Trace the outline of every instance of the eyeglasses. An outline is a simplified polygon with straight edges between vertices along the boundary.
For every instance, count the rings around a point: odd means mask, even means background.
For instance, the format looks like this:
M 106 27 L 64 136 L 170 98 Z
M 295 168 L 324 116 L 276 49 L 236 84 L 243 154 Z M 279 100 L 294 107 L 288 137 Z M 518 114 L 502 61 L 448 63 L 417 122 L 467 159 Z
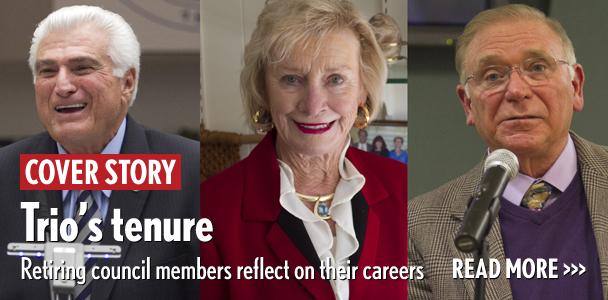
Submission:
M 558 64 L 570 65 L 566 60 L 560 60 L 550 57 L 533 57 L 525 60 L 521 63 L 516 65 L 491 65 L 482 67 L 471 75 L 467 77 L 464 83 L 465 87 L 470 82 L 473 87 L 485 91 L 494 92 L 503 90 L 507 85 L 510 80 L 512 71 L 516 69 L 526 83 L 532 86 L 539 86 L 545 84 L 557 70 Z

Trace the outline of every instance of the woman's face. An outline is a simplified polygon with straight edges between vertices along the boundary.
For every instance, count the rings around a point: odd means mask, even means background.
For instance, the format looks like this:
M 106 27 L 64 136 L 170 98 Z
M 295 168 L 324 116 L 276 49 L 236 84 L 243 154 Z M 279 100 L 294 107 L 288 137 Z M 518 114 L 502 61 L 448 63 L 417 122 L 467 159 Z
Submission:
M 378 140 L 377 140 L 374 145 L 375 145 L 375 149 L 377 150 L 381 150 L 382 148 L 382 141 Z
M 278 133 L 277 144 L 280 149 L 297 154 L 318 156 L 342 150 L 357 113 L 357 107 L 363 104 L 367 96 L 360 78 L 359 62 L 360 50 L 359 42 L 352 30 L 344 29 L 329 34 L 320 40 L 321 46 L 317 56 L 312 49 L 297 45 L 290 57 L 278 63 L 268 66 L 265 76 L 265 83 L 271 115 Z
M 401 139 L 395 139 L 394 141 L 395 149 L 399 149 L 400 150 L 402 148 L 403 142 Z

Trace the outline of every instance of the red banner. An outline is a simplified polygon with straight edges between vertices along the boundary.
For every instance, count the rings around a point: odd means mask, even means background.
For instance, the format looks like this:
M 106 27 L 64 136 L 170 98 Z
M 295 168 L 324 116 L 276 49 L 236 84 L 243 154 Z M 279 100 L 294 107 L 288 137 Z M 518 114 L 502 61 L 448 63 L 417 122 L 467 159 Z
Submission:
M 181 190 L 181 154 L 70 154 L 66 155 L 58 154 L 20 154 L 20 190 Z

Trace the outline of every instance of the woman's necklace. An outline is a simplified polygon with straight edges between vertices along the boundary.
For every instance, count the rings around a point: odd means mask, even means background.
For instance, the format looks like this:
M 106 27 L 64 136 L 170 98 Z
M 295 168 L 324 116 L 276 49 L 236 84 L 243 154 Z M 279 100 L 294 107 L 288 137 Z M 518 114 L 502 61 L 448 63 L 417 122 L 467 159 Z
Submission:
M 314 214 L 324 220 L 327 220 L 331 218 L 331 215 L 329 214 L 330 202 L 334 198 L 334 193 L 327 195 L 318 196 L 314 196 L 304 195 L 296 192 L 296 195 L 302 200 L 309 202 L 314 203 L 314 208 L 313 210 Z

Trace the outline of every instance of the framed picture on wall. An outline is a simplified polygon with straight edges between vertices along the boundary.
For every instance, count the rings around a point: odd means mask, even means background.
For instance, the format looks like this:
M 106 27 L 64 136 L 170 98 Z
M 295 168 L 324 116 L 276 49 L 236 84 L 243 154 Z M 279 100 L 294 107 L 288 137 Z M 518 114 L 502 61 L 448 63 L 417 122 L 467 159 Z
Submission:
M 385 157 L 394 159 L 406 164 L 408 163 L 407 140 L 408 129 L 407 125 L 407 121 L 394 121 L 380 120 L 374 122 L 365 129 L 357 129 L 355 128 L 351 130 L 351 145 L 361 150 L 377 154 Z

